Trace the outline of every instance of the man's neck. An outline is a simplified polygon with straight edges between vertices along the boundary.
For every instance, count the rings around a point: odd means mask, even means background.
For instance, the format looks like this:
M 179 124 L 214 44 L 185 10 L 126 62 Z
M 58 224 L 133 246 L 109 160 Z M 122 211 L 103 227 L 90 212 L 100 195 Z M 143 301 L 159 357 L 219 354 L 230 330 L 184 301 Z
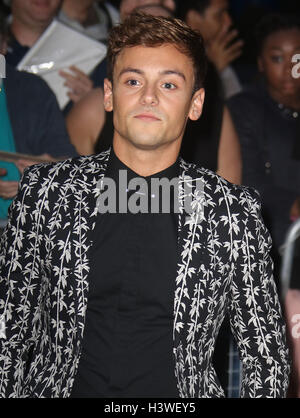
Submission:
M 180 149 L 181 141 L 177 141 L 158 148 L 153 150 L 147 150 L 139 149 L 132 145 L 126 143 L 120 142 L 114 138 L 113 145 L 113 149 L 116 155 L 126 166 L 139 175 L 145 177 L 153 175 L 166 169 L 175 163 L 178 157 Z
M 75 2 L 71 0 L 65 0 L 63 3 L 61 10 L 71 19 L 78 21 L 82 24 L 84 24 L 87 20 L 91 11 L 94 1 L 92 0 L 75 1 Z
M 11 24 L 11 31 L 14 36 L 21 45 L 25 46 L 32 47 L 34 44 L 40 37 L 47 27 L 49 25 L 44 25 L 28 26 L 20 21 L 14 18 Z

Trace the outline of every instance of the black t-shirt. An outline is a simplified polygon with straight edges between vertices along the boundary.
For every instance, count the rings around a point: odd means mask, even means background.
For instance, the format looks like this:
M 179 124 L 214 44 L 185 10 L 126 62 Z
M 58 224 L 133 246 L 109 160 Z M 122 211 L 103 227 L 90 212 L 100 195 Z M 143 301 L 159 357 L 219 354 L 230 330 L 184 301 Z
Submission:
M 93 234 L 89 281 L 90 285 L 82 354 L 71 397 L 178 397 L 173 357 L 173 312 L 177 259 L 177 213 L 106 213 L 99 214 Z M 112 151 L 106 175 L 115 180 L 118 186 L 119 169 L 127 171 L 128 180 L 139 176 L 128 168 L 116 157 Z M 152 177 L 178 178 L 179 166 L 178 161 L 169 168 L 146 179 L 148 185 Z M 148 198 L 154 197 L 150 190 Z

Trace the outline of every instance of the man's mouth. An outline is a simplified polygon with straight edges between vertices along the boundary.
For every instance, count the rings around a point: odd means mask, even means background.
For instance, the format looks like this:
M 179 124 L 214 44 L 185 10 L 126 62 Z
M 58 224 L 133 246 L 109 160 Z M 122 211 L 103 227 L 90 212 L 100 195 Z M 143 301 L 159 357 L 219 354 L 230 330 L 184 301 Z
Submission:
M 159 121 L 162 120 L 153 114 L 149 113 L 142 113 L 140 114 L 134 116 L 134 117 L 140 120 L 147 122 Z

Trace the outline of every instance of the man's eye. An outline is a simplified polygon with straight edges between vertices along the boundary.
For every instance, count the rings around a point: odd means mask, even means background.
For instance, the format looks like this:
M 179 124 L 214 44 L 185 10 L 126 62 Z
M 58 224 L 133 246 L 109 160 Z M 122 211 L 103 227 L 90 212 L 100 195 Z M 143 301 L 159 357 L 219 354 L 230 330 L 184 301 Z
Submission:
M 138 80 L 132 79 L 130 80 L 129 80 L 125 83 L 131 86 L 138 86 L 139 84 Z
M 164 88 L 169 89 L 174 89 L 177 87 L 172 83 L 164 83 L 163 86 Z

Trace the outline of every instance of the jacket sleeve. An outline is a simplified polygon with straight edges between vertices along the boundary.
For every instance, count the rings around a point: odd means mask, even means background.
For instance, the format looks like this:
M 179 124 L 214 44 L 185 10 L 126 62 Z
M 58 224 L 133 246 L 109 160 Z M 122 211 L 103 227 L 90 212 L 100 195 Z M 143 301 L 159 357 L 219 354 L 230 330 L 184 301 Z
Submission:
M 244 227 L 241 233 L 241 239 L 237 244 L 239 248 L 236 258 L 235 269 L 230 291 L 230 304 L 229 308 L 231 329 L 238 344 L 238 348 L 242 362 L 242 378 L 241 397 L 261 398 L 281 398 L 286 396 L 289 380 L 290 362 L 286 339 L 286 332 L 279 299 L 273 277 L 273 263 L 270 257 L 271 239 L 261 217 L 259 199 L 254 190 L 245 188 L 241 197 L 243 223 Z
M 1 237 L 0 250 L 0 380 L 0 397 L 26 397 L 26 389 L 24 383 L 28 362 L 28 356 L 38 331 L 39 303 L 38 297 L 39 289 L 39 258 L 38 249 L 33 247 L 33 242 L 36 238 L 35 229 L 35 206 L 29 179 L 31 175 L 31 170 L 26 170 L 21 181 L 18 194 L 10 207 L 9 212 L 8 224 Z

